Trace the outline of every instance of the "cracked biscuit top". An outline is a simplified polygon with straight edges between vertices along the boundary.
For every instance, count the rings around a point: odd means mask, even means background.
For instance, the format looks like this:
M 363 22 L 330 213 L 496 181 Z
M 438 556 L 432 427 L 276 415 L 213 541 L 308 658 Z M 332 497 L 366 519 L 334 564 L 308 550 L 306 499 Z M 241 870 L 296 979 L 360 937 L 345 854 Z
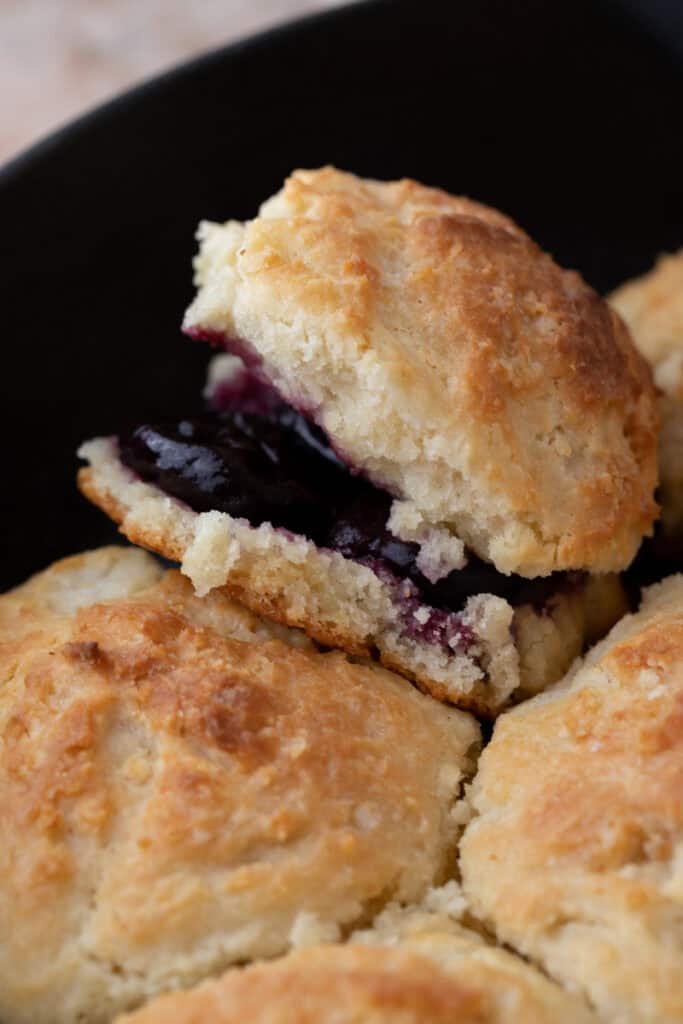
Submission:
M 683 576 L 674 576 L 648 589 L 638 614 L 624 618 L 564 682 L 499 718 L 470 792 L 473 817 L 462 840 L 460 861 L 466 895 L 474 912 L 485 919 L 501 940 L 542 965 L 549 974 L 586 995 L 604 1020 L 628 1024 L 671 1024 L 683 1020 L 683 641 Z
M 196 265 L 197 297 L 186 315 L 185 330 L 241 354 L 253 369 L 274 384 L 286 400 L 317 420 L 345 462 L 394 495 L 391 530 L 407 539 L 454 535 L 502 571 L 534 576 L 565 569 L 612 570 L 627 566 L 656 515 L 656 410 L 650 374 L 619 317 L 575 273 L 562 270 L 508 218 L 489 208 L 407 180 L 385 184 L 329 169 L 295 172 L 250 223 L 202 224 Z
M 0 600 L 0 804 L 3 824 L 0 857 L 0 1016 L 4 1024 L 87 1021 L 98 1024 L 165 989 L 190 985 L 236 961 L 277 955 L 305 937 L 333 938 L 390 899 L 416 900 L 442 879 L 451 860 L 458 826 L 452 810 L 479 734 L 475 720 L 419 694 L 408 682 L 384 670 L 353 664 L 340 652 L 321 654 L 295 632 L 266 624 L 217 593 L 200 600 L 178 572 L 162 573 L 150 557 L 132 549 L 108 548 L 61 562 Z

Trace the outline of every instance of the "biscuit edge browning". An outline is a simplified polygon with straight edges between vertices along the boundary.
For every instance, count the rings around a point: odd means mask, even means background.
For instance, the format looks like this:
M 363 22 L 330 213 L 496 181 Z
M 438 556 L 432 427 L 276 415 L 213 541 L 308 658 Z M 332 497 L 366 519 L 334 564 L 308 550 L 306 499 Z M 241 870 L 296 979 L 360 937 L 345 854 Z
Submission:
M 118 1024 L 188 1024 L 201 1018 L 206 1024 L 236 1024 L 246 1019 L 257 1024 L 291 1024 L 295 1021 L 343 1024 L 362 1021 L 377 1024 L 452 1024 L 456 1020 L 461 1024 L 537 1024 L 588 1024 L 596 1019 L 579 998 L 562 990 L 531 966 L 506 951 L 487 945 L 479 936 L 447 916 L 415 907 L 384 911 L 375 927 L 351 936 L 348 945 L 313 946 L 296 952 L 282 959 L 235 970 L 192 991 L 165 996 L 132 1015 L 119 1019 Z

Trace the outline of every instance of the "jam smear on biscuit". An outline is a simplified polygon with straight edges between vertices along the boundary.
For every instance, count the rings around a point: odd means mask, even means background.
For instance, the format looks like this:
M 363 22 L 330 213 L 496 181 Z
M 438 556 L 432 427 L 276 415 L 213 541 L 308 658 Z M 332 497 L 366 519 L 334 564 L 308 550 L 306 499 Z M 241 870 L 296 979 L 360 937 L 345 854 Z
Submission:
M 254 528 L 264 523 L 305 537 L 322 547 L 369 566 L 382 578 L 395 585 L 397 599 L 404 605 L 412 636 L 450 648 L 467 648 L 472 639 L 453 617 L 473 594 L 492 594 L 506 599 L 513 605 L 532 604 L 541 611 L 559 591 L 581 584 L 582 573 L 557 573 L 535 580 L 504 574 L 469 552 L 466 566 L 432 583 L 417 569 L 418 545 L 398 539 L 386 527 L 393 497 L 357 473 L 340 458 L 321 429 L 303 414 L 276 397 L 260 394 L 256 403 L 247 379 L 244 390 L 232 389 L 217 401 L 219 408 L 198 418 L 140 426 L 118 438 L 121 461 L 143 480 L 153 484 L 198 512 L 217 510 L 248 521 Z M 429 606 L 429 614 L 413 614 L 422 606 Z

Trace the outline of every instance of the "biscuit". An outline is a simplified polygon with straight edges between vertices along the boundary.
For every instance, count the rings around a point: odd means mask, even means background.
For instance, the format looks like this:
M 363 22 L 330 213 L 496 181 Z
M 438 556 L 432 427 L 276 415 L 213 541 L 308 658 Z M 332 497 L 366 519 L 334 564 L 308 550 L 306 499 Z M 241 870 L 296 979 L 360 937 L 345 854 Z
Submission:
M 640 612 L 624 618 L 566 679 L 542 695 L 499 717 L 468 796 L 473 817 L 462 837 L 460 863 L 464 890 L 472 912 L 496 932 L 498 939 L 542 966 L 553 978 L 584 994 L 604 1020 L 628 1024 L 670 1024 L 683 1020 L 683 636 L 683 576 L 674 576 L 646 590 Z
M 656 418 L 650 374 L 618 316 L 573 272 L 562 270 L 507 217 L 483 205 L 410 181 L 376 182 L 328 168 L 295 172 L 249 223 L 202 224 L 196 268 L 197 297 L 186 314 L 185 330 L 246 355 L 292 405 L 305 410 L 322 427 L 346 461 L 396 497 L 394 523 L 409 519 L 421 536 L 454 535 L 502 572 L 534 577 L 556 570 L 614 571 L 626 568 L 655 518 Z
M 164 996 L 138 1012 L 119 1019 L 118 1024 L 243 1024 L 414 1024 L 561 1024 L 586 1024 L 598 1020 L 577 997 L 567 994 L 536 970 L 509 953 L 486 945 L 478 935 L 435 913 L 402 913 L 397 927 L 395 922 L 353 938 L 351 944 L 319 946 L 300 950 L 280 960 L 229 971 L 220 980 L 208 982 L 190 992 Z
M 3 1024 L 99 1024 L 167 989 L 189 986 L 233 963 L 282 954 L 303 935 L 330 940 L 371 919 L 389 900 L 414 901 L 449 876 L 460 825 L 454 804 L 478 746 L 479 730 L 472 717 L 426 698 L 400 677 L 375 667 L 351 663 L 341 652 L 319 653 L 304 636 L 261 621 L 218 593 L 200 600 L 178 571 L 161 573 L 148 556 L 122 549 L 106 549 L 63 561 L 0 599 L 0 804 L 3 824 L 0 863 L 0 1013 Z
M 178 561 L 200 595 L 221 587 L 255 611 L 353 654 L 378 658 L 432 695 L 488 716 L 557 680 L 599 631 L 594 612 L 607 629 L 626 607 L 620 585 L 606 571 L 627 565 L 654 516 L 656 402 L 649 372 L 618 316 L 574 274 L 560 270 L 508 217 L 475 203 L 407 181 L 382 184 L 328 169 L 295 173 L 252 223 L 203 226 L 197 266 L 198 295 L 186 318 L 187 332 L 234 350 L 210 364 L 208 396 L 217 409 L 212 419 L 140 426 L 136 431 L 86 444 L 79 453 L 90 464 L 78 477 L 82 492 L 115 519 L 129 539 Z
M 601 635 L 627 610 L 623 589 L 615 575 L 579 578 L 550 592 L 542 601 L 513 607 L 506 599 L 486 593 L 472 595 L 452 616 L 407 595 L 401 582 L 367 564 L 363 564 L 264 522 L 256 528 L 219 510 L 200 513 L 134 476 L 120 460 L 115 440 L 99 439 L 84 444 L 78 453 L 90 464 L 79 473 L 79 488 L 119 524 L 123 533 L 132 541 L 179 562 L 199 594 L 221 589 L 259 614 L 303 630 L 320 642 L 359 655 L 377 654 L 383 663 L 413 680 L 429 694 L 488 716 L 496 713 L 512 698 L 537 692 L 561 676 L 589 642 Z
M 660 391 L 661 430 L 659 440 L 660 499 L 662 507 L 661 522 L 664 533 L 683 541 L 683 408 L 683 248 L 678 253 L 661 257 L 650 272 L 621 286 L 610 296 L 610 301 L 629 326 L 637 346 L 652 366 L 655 382 Z M 683 546 L 678 554 L 683 555 Z

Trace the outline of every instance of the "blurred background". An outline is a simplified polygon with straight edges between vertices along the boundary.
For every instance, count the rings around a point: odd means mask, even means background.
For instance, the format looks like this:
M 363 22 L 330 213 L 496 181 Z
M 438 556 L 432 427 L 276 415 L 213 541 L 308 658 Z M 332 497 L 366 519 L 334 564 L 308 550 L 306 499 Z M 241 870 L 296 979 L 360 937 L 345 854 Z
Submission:
M 0 174 L 3 267 L 2 298 L 4 357 L 0 386 L 3 485 L 0 491 L 0 590 L 62 555 L 112 541 L 115 528 L 75 491 L 76 449 L 83 438 L 114 433 L 127 423 L 161 420 L 197 410 L 209 352 L 182 339 L 178 325 L 193 293 L 191 265 L 198 219 L 249 218 L 294 167 L 333 163 L 361 174 L 389 178 L 406 175 L 488 202 L 514 216 L 561 264 L 577 268 L 601 292 L 647 269 L 659 253 L 683 245 L 682 172 L 683 0 L 375 0 L 351 5 L 335 0 L 0 0 L 0 154 L 3 158 L 119 90 L 189 57 L 290 18 L 337 7 L 326 16 L 170 76 L 61 135 Z
M 0 0 L 0 93 L 5 99 L 0 127 L 0 163 L 47 132 L 109 96 L 150 75 L 205 50 L 303 14 L 341 5 L 345 0 Z

